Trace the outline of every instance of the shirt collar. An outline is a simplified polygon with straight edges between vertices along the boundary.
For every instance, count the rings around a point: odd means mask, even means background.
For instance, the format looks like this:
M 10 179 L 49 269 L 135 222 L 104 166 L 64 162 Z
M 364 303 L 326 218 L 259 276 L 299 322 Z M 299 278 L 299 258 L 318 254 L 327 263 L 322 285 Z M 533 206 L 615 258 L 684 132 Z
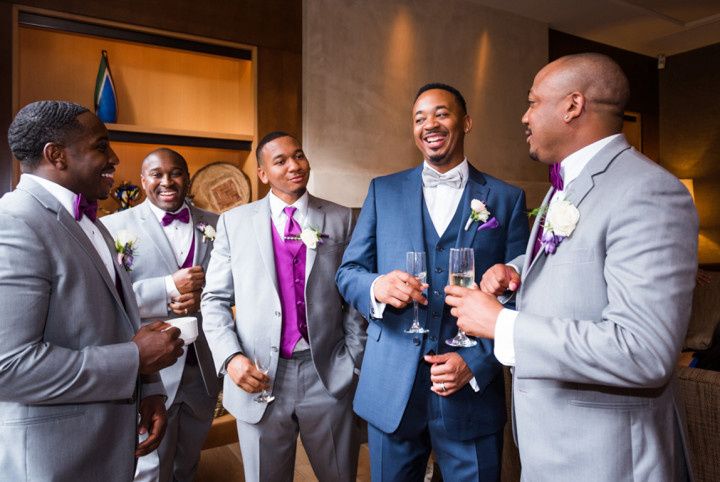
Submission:
M 296 208 L 297 212 L 300 216 L 300 219 L 304 219 L 307 215 L 309 196 L 307 191 L 297 200 L 293 204 L 289 205 L 274 194 L 271 189 L 269 193 L 269 201 L 272 219 L 280 219 L 284 213 L 283 211 L 285 207 L 292 206 Z
M 615 134 L 599 140 L 580 149 L 571 154 L 561 161 L 561 172 L 564 184 L 566 188 L 573 180 L 577 178 L 589 161 L 601 150 L 614 139 L 623 134 Z
M 62 206 L 66 209 L 71 216 L 74 216 L 74 201 L 77 194 L 62 186 L 54 182 L 36 175 L 27 173 L 23 173 L 20 178 L 28 178 L 38 183 L 54 197 L 59 201 Z
M 157 218 L 158 222 L 162 224 L 162 220 L 164 216 L 167 212 L 161 209 L 148 200 L 148 203 L 152 213 Z M 184 201 L 181 207 L 170 213 L 175 214 L 179 212 L 183 209 L 187 207 L 186 203 Z M 191 215 L 190 220 L 192 224 L 192 217 Z
M 469 175 L 469 165 L 466 156 L 461 163 L 445 173 L 440 173 L 431 165 L 425 159 L 423 162 L 424 168 L 431 169 L 441 175 L 441 176 L 448 175 L 457 171 L 460 175 L 461 179 L 461 185 L 459 189 L 464 189 L 467 183 Z

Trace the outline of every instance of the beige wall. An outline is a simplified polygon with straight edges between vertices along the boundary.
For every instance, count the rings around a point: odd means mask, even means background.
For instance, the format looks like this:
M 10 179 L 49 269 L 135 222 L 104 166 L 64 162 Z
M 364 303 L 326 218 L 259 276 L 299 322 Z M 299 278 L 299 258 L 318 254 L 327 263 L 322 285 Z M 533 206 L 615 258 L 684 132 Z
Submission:
M 350 206 L 360 206 L 372 177 L 416 166 L 422 160 L 412 140 L 411 108 L 417 88 L 428 82 L 438 81 L 457 86 L 465 96 L 475 125 L 466 140 L 466 153 L 470 161 L 481 170 L 526 188 L 529 206 L 538 205 L 548 185 L 546 169 L 529 160 L 520 118 L 526 106 L 527 92 L 538 69 L 546 63 L 548 48 L 548 32 L 545 24 L 478 6 L 470 0 L 448 0 L 440 2 L 428 0 L 366 0 L 360 1 L 308 0 L 303 3 L 303 144 L 312 164 L 311 192 Z

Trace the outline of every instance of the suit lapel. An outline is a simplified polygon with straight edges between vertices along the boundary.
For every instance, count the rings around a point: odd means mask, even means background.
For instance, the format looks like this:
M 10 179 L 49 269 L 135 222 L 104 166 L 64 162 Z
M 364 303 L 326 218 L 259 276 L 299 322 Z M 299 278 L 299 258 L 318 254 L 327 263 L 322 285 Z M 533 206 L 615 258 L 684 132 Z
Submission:
M 420 164 L 420 166 L 410 171 L 407 176 L 403 184 L 402 193 L 404 208 L 401 216 L 404 220 L 406 225 L 406 230 L 413 251 L 425 251 L 422 215 L 423 203 L 422 180 L 421 175 L 423 164 Z
M 140 321 L 140 317 L 136 303 L 129 303 L 129 300 L 135 299 L 135 295 L 132 286 L 132 282 L 126 271 L 118 263 L 116 256 L 112 256 L 114 269 L 119 285 L 119 287 L 122 291 L 122 299 L 118 296 L 115 297 L 119 305 L 124 308 L 123 312 L 126 316 L 128 322 L 133 330 L 133 334 L 141 327 L 133 321 Z M 110 252 L 115 253 L 114 241 L 109 233 L 101 223 L 96 223 Z M 114 283 L 115 290 L 112 291 L 114 295 L 117 291 L 118 285 Z
M 319 200 L 309 194 L 308 203 L 308 208 L 306 220 L 304 227 L 310 227 L 319 230 L 320 234 L 324 232 L 325 218 L 325 213 Z M 306 251 L 306 261 L 305 278 L 306 284 L 314 265 L 317 253 L 317 249 L 312 249 L 308 248 Z
M 544 215 L 540 214 L 535 218 L 526 249 L 526 254 L 522 271 L 524 277 L 535 265 L 538 260 L 539 259 L 545 256 L 544 252 L 541 250 L 537 255 L 533 257 L 533 253 L 536 240 L 540 226 L 540 224 L 544 217 Z M 541 205 L 540 213 L 543 213 L 550 200 L 554 190 L 550 187 Z
M 166 265 L 168 272 L 173 273 L 178 270 L 178 265 L 173 253 L 174 252 L 160 224 L 150 208 L 150 204 L 147 200 L 140 206 L 139 215 L 141 219 L 140 225 L 144 232 L 152 241 L 153 246 L 155 247 L 161 258 Z
M 458 208 L 461 212 L 461 222 L 460 231 L 457 237 L 456 247 L 471 247 L 477 234 L 478 222 L 473 222 L 466 232 L 465 227 L 471 213 L 471 201 L 476 198 L 487 205 L 487 199 L 490 191 L 486 184 L 484 176 L 468 163 L 469 173 L 469 178 Z M 491 213 L 491 218 L 493 215 L 493 206 L 486 206 Z
M 266 195 L 256 206 L 256 210 L 252 218 L 253 225 L 260 255 L 269 276 L 277 293 L 278 290 L 277 278 L 274 257 L 273 242 L 271 228 L 271 213 L 269 205 L 269 199 Z
M 195 250 L 193 260 L 193 265 L 198 266 L 202 264 L 208 252 L 208 248 L 209 244 L 208 240 L 204 239 L 203 234 L 195 227 L 200 223 L 211 225 L 204 217 L 202 213 L 198 209 L 193 206 L 190 206 L 193 226 L 193 234 L 195 241 Z

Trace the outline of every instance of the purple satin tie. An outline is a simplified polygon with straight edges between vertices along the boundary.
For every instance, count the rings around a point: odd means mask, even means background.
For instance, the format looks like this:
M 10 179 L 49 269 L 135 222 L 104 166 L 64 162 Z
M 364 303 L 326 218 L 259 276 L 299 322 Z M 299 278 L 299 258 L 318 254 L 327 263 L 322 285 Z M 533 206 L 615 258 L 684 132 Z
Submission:
M 297 209 L 297 208 L 292 206 L 288 206 L 284 208 L 284 213 L 288 216 L 288 220 L 284 230 L 284 238 L 293 237 L 299 237 L 302 230 L 297 220 L 295 220 L 293 216 Z M 292 239 L 286 239 L 286 241 L 296 241 Z
M 178 221 L 187 224 L 190 219 L 190 215 L 189 210 L 187 207 L 174 214 L 169 212 L 166 212 L 161 221 L 162 226 L 166 226 L 170 225 L 174 221 Z
M 549 180 L 551 184 L 556 191 L 563 191 L 564 187 L 564 182 L 561 173 L 561 163 L 558 162 L 549 166 Z
M 84 215 L 87 217 L 93 222 L 95 222 L 97 218 L 97 212 L 98 206 L 97 201 L 88 201 L 83 194 L 77 194 L 73 201 L 73 209 L 74 217 L 76 221 L 80 221 Z

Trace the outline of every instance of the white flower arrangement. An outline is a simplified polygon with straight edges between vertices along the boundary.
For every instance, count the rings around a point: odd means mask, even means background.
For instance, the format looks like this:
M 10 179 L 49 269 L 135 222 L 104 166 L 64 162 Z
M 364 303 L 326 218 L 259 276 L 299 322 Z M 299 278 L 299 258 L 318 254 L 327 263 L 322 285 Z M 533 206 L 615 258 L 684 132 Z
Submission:
M 118 264 L 123 267 L 127 271 L 131 271 L 134 260 L 134 252 L 138 237 L 137 235 L 127 230 L 120 230 L 114 240 Z
M 329 235 L 322 233 L 319 229 L 309 226 L 305 226 L 302 230 L 299 236 L 287 236 L 283 238 L 286 240 L 292 240 L 301 241 L 305 244 L 307 248 L 312 249 L 316 249 L 318 244 L 323 244 L 323 238 L 327 238 Z
M 465 231 L 468 230 L 473 221 L 482 222 L 486 222 L 490 217 L 490 212 L 487 208 L 485 204 L 481 201 L 477 199 L 473 199 L 470 204 L 471 209 L 471 213 L 469 217 L 465 226 Z
M 201 222 L 196 225 L 196 228 L 201 232 L 203 236 L 202 240 L 203 242 L 210 241 L 214 241 L 216 237 L 216 231 L 213 226 Z

